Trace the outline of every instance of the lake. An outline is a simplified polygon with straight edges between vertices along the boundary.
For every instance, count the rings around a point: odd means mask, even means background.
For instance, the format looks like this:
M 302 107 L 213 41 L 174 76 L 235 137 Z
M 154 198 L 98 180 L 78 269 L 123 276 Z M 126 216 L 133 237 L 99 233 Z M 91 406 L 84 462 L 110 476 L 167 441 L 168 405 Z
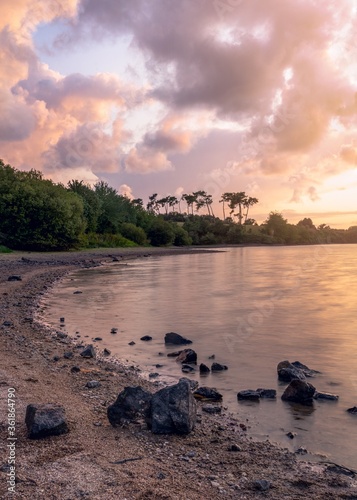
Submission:
M 95 337 L 103 337 L 96 347 L 110 349 L 118 358 L 141 367 L 145 373 L 159 372 L 158 380 L 174 382 L 182 375 L 180 365 L 166 355 L 173 348 L 167 349 L 163 343 L 165 332 L 177 332 L 193 340 L 192 348 L 198 353 L 198 361 L 210 365 L 209 355 L 215 354 L 215 360 L 228 366 L 228 371 L 201 376 L 197 373 L 188 376 L 200 381 L 201 385 L 217 388 L 224 396 L 223 404 L 249 426 L 249 434 L 256 439 L 269 439 L 293 451 L 301 447 L 349 467 L 357 468 L 357 416 L 347 414 L 346 409 L 357 405 L 357 245 L 327 245 L 323 246 L 228 248 L 219 253 L 213 253 L 156 257 L 112 264 L 104 267 L 77 271 L 64 279 L 44 299 L 43 320 L 58 330 L 60 316 L 66 317 L 65 331 L 74 336 L 77 331 L 87 343 Z M 323 373 L 309 380 L 318 390 L 340 395 L 339 402 L 317 401 L 309 408 L 281 401 L 280 397 L 286 385 L 277 380 L 276 366 L 281 360 L 299 361 Z M 258 403 L 237 402 L 237 391 L 259 387 L 272 388 L 278 391 L 277 401 L 262 400 Z M 144 335 L 152 335 L 153 341 L 144 342 L 139 339 Z M 285 435 L 290 431 L 297 434 L 293 440 Z M 116 336 L 109 333 L 113 327 L 118 328 Z M 129 341 L 135 341 L 136 345 L 128 346 Z M 79 289 L 83 294 L 73 295 Z

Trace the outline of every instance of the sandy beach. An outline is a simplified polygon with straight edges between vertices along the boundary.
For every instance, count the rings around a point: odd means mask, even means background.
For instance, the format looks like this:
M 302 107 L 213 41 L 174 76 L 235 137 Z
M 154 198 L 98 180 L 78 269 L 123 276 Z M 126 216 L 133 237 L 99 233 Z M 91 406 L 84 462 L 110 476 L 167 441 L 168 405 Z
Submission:
M 87 499 L 94 500 L 129 499 L 249 499 L 253 498 L 286 499 L 312 498 L 321 499 L 357 499 L 357 478 L 352 472 L 328 463 L 310 463 L 299 460 L 297 456 L 268 442 L 254 442 L 247 437 L 248 422 L 230 414 L 223 409 L 221 414 L 213 415 L 203 412 L 198 402 L 198 420 L 195 430 L 187 436 L 153 435 L 143 423 L 133 424 L 120 428 L 113 428 L 107 418 L 107 409 L 124 387 L 139 385 L 154 393 L 158 388 L 141 378 L 138 369 L 105 359 L 96 343 L 97 359 L 84 359 L 79 354 L 80 350 L 72 340 L 47 329 L 34 319 L 41 298 L 51 286 L 68 272 L 81 267 L 92 267 L 118 259 L 149 258 L 153 254 L 158 255 L 197 251 L 193 249 L 144 249 L 93 250 L 82 252 L 41 254 L 33 253 L 14 253 L 0 255 L 0 347 L 1 425 L 0 498 L 37 499 Z M 26 406 L 31 403 L 59 403 L 65 408 L 70 433 L 38 440 L 28 440 L 25 419 Z M 8 388 L 15 389 L 16 417 L 16 493 L 8 492 L 9 467 L 8 462 L 9 450 L 6 446 L 8 435 L 7 412 Z M 88 389 L 85 383 L 94 379 L 100 382 L 100 387 Z M 10 275 L 21 275 L 21 281 L 7 281 Z M 64 353 L 73 351 L 73 358 L 65 359 Z M 73 365 L 81 369 L 75 373 L 71 371 Z M 236 445 L 236 451 L 229 450 L 232 444 Z M 92 337 L 96 332 L 87 332 Z

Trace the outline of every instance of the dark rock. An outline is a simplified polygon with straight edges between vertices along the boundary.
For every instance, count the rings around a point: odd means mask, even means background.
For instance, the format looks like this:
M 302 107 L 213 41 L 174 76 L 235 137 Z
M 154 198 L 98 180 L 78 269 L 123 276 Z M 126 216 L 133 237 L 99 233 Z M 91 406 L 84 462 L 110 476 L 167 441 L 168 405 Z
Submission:
M 136 344 L 134 341 L 132 341 L 127 344 L 131 346 L 132 346 Z
M 179 379 L 179 382 L 184 381 L 185 381 L 190 384 L 191 391 L 195 391 L 198 388 L 199 384 L 196 380 L 193 380 L 186 377 L 183 377 Z
M 193 430 L 196 422 L 196 403 L 192 394 L 190 386 L 186 381 L 182 381 L 177 384 L 162 389 L 152 396 L 150 407 L 150 411 L 147 420 L 148 425 L 154 434 L 188 434 Z
M 32 261 L 30 259 L 23 257 L 22 256 L 21 261 L 22 261 L 26 263 L 30 263 Z
M 81 371 L 81 368 L 78 366 L 74 366 L 71 368 L 71 372 L 73 373 L 77 373 Z
M 68 335 L 66 333 L 58 331 L 57 333 L 56 331 L 56 334 L 57 338 L 62 339 L 68 338 L 67 337 Z
M 228 451 L 233 452 L 239 452 L 241 451 L 241 447 L 236 444 L 232 443 L 234 444 L 229 445 L 227 449 Z
M 195 391 L 193 395 L 197 399 L 205 401 L 206 400 L 217 401 L 221 401 L 223 397 L 216 389 L 212 388 L 205 387 L 201 387 L 196 390 Z
M 337 401 L 339 398 L 339 396 L 333 394 L 321 392 L 316 391 L 313 398 L 317 400 L 324 400 Z
M 65 419 L 65 412 L 63 407 L 55 404 L 31 404 L 27 406 L 25 421 L 27 428 L 29 439 L 38 439 L 50 436 L 57 436 L 68 432 L 68 426 Z
M 22 281 L 22 277 L 19 275 L 13 275 L 9 276 L 7 281 Z
M 352 407 L 346 410 L 347 412 L 351 414 L 356 414 L 357 416 L 357 406 L 353 406 L 355 407 Z
M 305 380 L 305 375 L 301 370 L 297 368 L 288 361 L 283 361 L 278 364 L 277 368 L 278 376 L 279 380 L 286 382 L 290 382 L 293 380 L 297 379 L 301 380 Z
M 151 341 L 152 339 L 152 337 L 148 335 L 146 335 L 142 337 L 141 336 L 140 340 L 145 341 Z
M 93 381 L 88 381 L 86 385 L 86 387 L 91 389 L 96 388 L 101 386 L 100 382 L 95 380 L 91 380 Z
M 210 372 L 210 371 L 209 367 L 202 363 L 201 363 L 199 367 L 199 370 L 201 374 L 205 374 Z
M 60 323 L 64 323 L 65 322 L 65 318 L 63 317 L 60 318 Z
M 53 361 L 58 362 L 60 360 L 60 356 L 56 355 L 53 357 Z
M 180 335 L 174 332 L 170 332 L 165 334 L 165 344 L 185 345 L 193 343 L 192 342 L 192 341 L 188 339 L 187 339 Z
M 260 398 L 267 399 L 275 399 L 277 394 L 276 390 L 272 389 L 269 389 L 259 388 L 255 391 L 259 393 L 260 397 Z
M 264 480 L 257 480 L 253 482 L 253 485 L 252 485 L 255 490 L 262 491 L 266 491 L 270 489 L 271 485 L 272 484 L 268 481 L 263 479 Z
M 78 294 L 82 294 L 83 292 L 78 290 L 74 292 L 73 293 L 73 294 L 78 295 Z
M 192 366 L 183 364 L 182 367 L 182 372 L 185 373 L 190 373 L 195 371 L 195 370 Z
M 316 390 L 314 386 L 310 384 L 305 381 L 295 379 L 291 381 L 281 397 L 282 400 L 296 402 L 302 404 L 311 404 Z
M 296 433 L 294 433 L 290 431 L 291 432 L 286 433 L 286 436 L 290 438 L 290 439 L 294 439 L 296 435 Z
M 176 360 L 177 362 L 181 362 L 183 364 L 196 364 L 197 362 L 197 354 L 194 350 L 190 349 L 184 349 L 177 358 Z
M 100 337 L 96 337 L 92 340 L 95 341 L 101 341 L 104 340 Z
M 308 452 L 305 448 L 301 447 L 299 447 L 295 452 L 295 454 L 302 455 L 306 455 Z
M 210 356 L 209 355 L 208 359 L 215 359 L 215 354 L 214 354 Z
M 63 357 L 66 359 L 70 359 L 73 358 L 74 355 L 73 352 L 69 351 L 70 352 L 65 352 Z
M 260 393 L 256 391 L 249 389 L 245 390 L 243 390 L 239 392 L 238 392 L 237 396 L 238 400 L 244 400 L 255 401 L 259 401 L 260 399 Z
M 88 345 L 80 354 L 82 357 L 87 358 L 95 358 L 96 356 L 95 350 L 94 349 L 92 345 Z
M 155 372 L 153 372 L 149 374 L 149 378 L 157 378 L 159 375 L 159 373 Z
M 10 321 L 4 321 L 2 325 L 6 327 L 10 327 L 14 324 Z
M 228 369 L 228 367 L 224 365 L 217 363 L 212 363 L 211 370 L 212 372 L 219 371 L 223 371 Z
M 210 404 L 207 404 L 202 406 L 202 410 L 207 413 L 214 414 L 221 413 L 222 409 L 221 406 L 218 406 Z
M 176 357 L 180 355 L 180 354 L 184 351 L 181 350 L 177 351 L 171 352 L 167 354 L 167 357 Z
M 118 328 L 112 328 L 110 333 L 112 334 L 116 334 L 118 332 Z
M 138 417 L 142 417 L 149 411 L 152 394 L 142 389 L 142 388 L 138 386 L 136 387 L 126 387 L 118 396 L 116 401 L 107 408 L 107 415 L 110 423 L 113 427 L 124 424 L 128 422 L 135 421 Z
M 155 367 L 157 368 L 161 368 L 165 365 L 160 364 L 156 364 Z
M 311 369 L 305 365 L 298 361 L 291 362 L 294 367 L 302 371 L 306 377 L 313 377 L 317 374 L 319 374 L 322 372 L 315 370 Z
M 106 347 L 103 351 L 103 353 L 105 356 L 109 356 L 111 353 L 112 352 L 108 349 Z

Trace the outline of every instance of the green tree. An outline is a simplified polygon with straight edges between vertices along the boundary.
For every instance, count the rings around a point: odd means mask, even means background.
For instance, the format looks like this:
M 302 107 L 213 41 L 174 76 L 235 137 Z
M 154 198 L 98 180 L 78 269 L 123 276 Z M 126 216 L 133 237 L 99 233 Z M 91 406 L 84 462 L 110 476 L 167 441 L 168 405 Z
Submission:
M 172 224 L 169 223 L 160 218 L 155 218 L 152 222 L 151 226 L 148 232 L 148 235 L 151 245 L 156 246 L 165 246 L 173 244 L 175 238 L 175 234 L 173 229 Z
M 82 200 L 84 209 L 84 216 L 86 220 L 86 233 L 93 232 L 97 232 L 98 219 L 101 213 L 101 204 L 100 200 L 98 196 L 92 188 L 87 184 L 82 181 L 75 180 L 71 180 L 67 186 L 69 191 L 73 192 L 80 196 Z

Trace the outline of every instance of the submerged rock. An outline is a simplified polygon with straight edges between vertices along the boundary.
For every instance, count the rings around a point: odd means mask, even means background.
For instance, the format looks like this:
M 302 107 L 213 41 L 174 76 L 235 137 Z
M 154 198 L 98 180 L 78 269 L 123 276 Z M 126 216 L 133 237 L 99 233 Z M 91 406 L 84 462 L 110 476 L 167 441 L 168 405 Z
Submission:
M 319 374 L 322 372 L 315 370 L 311 369 L 305 365 L 298 361 L 291 362 L 294 367 L 302 371 L 306 377 L 313 377 L 317 374 Z
M 222 407 L 211 404 L 206 404 L 202 406 L 202 410 L 207 413 L 213 414 L 217 414 L 222 412 Z
M 199 367 L 199 370 L 201 374 L 205 374 L 210 372 L 210 370 L 208 366 L 207 366 L 203 363 L 201 363 Z
M 220 394 L 217 390 L 213 388 L 203 387 L 199 387 L 193 394 L 196 399 L 202 400 L 221 401 L 223 398 L 222 394 Z
M 321 392 L 316 391 L 313 398 L 317 400 L 326 400 L 337 401 L 339 398 L 339 396 L 333 394 Z
M 287 401 L 296 402 L 302 404 L 311 404 L 316 390 L 314 386 L 305 381 L 296 379 L 291 381 L 289 385 L 285 390 L 281 398 L 282 400 Z
M 183 364 L 182 367 L 182 372 L 185 373 L 190 373 L 195 371 L 194 367 L 193 367 L 189 365 Z
M 256 391 L 249 389 L 245 390 L 243 390 L 239 392 L 238 392 L 237 396 L 238 400 L 244 400 L 255 401 L 259 401 L 260 399 L 260 393 Z
M 286 360 L 279 363 L 277 367 L 278 376 L 281 381 L 289 382 L 295 379 L 303 380 L 307 377 L 313 377 L 320 372 L 319 371 L 310 369 L 310 368 L 298 361 L 291 363 Z
M 177 357 L 184 351 L 181 350 L 177 351 L 171 352 L 167 354 L 167 357 Z
M 181 362 L 183 364 L 196 364 L 197 362 L 197 354 L 194 350 L 190 349 L 184 349 L 179 355 L 176 360 L 177 362 Z
M 211 371 L 213 372 L 218 371 L 223 371 L 228 369 L 229 368 L 225 365 L 220 364 L 215 362 L 216 363 L 212 363 L 211 367 Z
M 49 436 L 57 436 L 68 432 L 69 431 L 65 416 L 65 411 L 62 406 L 53 404 L 31 404 L 27 406 L 25 420 L 29 439 L 40 439 Z
M 260 394 L 260 398 L 267 399 L 275 399 L 277 394 L 276 390 L 272 389 L 257 388 L 259 389 L 255 390 Z
M 169 344 L 182 345 L 190 344 L 193 342 L 190 340 L 185 338 L 179 334 L 178 334 L 174 332 L 170 332 L 165 334 L 165 344 Z
M 150 405 L 150 409 L 148 413 L 147 422 L 153 433 L 158 434 L 188 434 L 194 429 L 196 421 L 197 407 L 188 382 L 181 380 L 178 384 L 162 389 L 153 395 Z
M 135 387 L 126 387 L 118 396 L 116 401 L 108 407 L 107 412 L 108 420 L 113 427 L 124 424 L 128 422 L 134 421 L 140 416 L 144 416 L 149 409 L 152 396 L 152 394 L 144 390 L 139 386 Z
M 145 341 L 151 341 L 152 339 L 152 337 L 148 335 L 146 335 L 142 337 L 141 336 L 140 340 Z
M 346 410 L 346 411 L 351 414 L 356 414 L 357 416 L 357 406 L 355 406 L 353 407 Z
M 127 344 L 131 346 L 132 346 L 136 344 L 134 341 L 132 341 Z

